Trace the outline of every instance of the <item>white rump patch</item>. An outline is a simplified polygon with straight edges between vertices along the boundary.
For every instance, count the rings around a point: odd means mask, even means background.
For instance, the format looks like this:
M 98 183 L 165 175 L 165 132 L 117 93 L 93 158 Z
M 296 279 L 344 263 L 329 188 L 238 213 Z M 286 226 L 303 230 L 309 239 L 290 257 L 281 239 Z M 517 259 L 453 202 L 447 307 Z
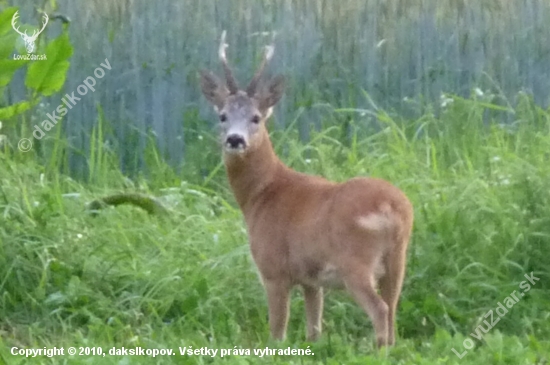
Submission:
M 393 223 L 391 211 L 391 207 L 387 204 L 383 204 L 380 208 L 378 212 L 370 214 L 366 216 L 361 216 L 356 220 L 359 226 L 367 230 L 378 231 L 385 230 L 391 227 Z

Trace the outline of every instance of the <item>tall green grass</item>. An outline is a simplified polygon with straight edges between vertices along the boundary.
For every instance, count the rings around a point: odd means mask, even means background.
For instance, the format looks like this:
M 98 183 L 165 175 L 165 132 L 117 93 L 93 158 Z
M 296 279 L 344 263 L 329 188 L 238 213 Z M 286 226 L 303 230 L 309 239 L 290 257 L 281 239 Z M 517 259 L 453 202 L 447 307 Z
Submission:
M 66 151 L 64 168 L 70 170 L 72 176 L 87 176 L 90 151 L 96 147 L 89 143 L 100 103 L 112 126 L 104 131 L 125 170 L 135 172 L 143 171 L 143 159 L 150 130 L 156 134 L 162 154 L 171 166 L 177 166 L 198 153 L 184 142 L 194 136 L 188 132 L 199 120 L 194 113 L 206 118 L 211 108 L 200 94 L 197 70 L 206 68 L 221 72 L 216 50 L 222 30 L 227 30 L 229 59 L 240 82 L 245 83 L 256 69 L 265 43 L 270 41 L 269 32 L 277 31 L 275 56 L 269 68 L 270 73 L 282 73 L 288 81 L 288 91 L 277 108 L 273 122 L 286 128 L 296 109 L 303 106 L 309 116 L 296 125 L 301 132 L 302 141 L 307 141 L 313 124 L 317 126 L 317 105 L 321 103 L 350 107 L 366 107 L 361 89 L 369 90 L 373 99 L 384 108 L 394 108 L 415 118 L 425 114 L 428 106 L 439 99 L 442 91 L 465 96 L 475 86 L 501 92 L 509 97 L 521 89 L 529 91 L 540 105 L 548 105 L 550 94 L 548 85 L 550 56 L 550 3 L 545 0 L 520 1 L 490 0 L 481 1 L 445 0 L 407 1 L 403 0 L 285 1 L 147 0 L 0 0 L 0 10 L 10 5 L 19 7 L 22 24 L 37 26 L 41 20 L 37 9 L 78 19 L 69 26 L 70 39 L 74 51 L 62 93 L 43 98 L 41 106 L 4 124 L 21 127 L 22 137 L 29 137 L 35 123 L 41 123 L 61 102 L 61 95 L 72 92 L 108 57 L 113 69 L 97 83 L 97 92 L 87 94 L 63 119 L 62 133 L 73 148 Z M 2 106 L 26 99 L 25 74 L 19 71 L 0 98 Z M 44 45 L 59 35 L 63 25 L 52 18 L 41 38 Z M 406 100 L 423 98 L 423 103 L 412 105 Z M 4 28 L 14 37 L 8 18 Z
M 371 322 L 345 292 L 327 292 L 322 341 L 315 344 L 304 343 L 305 323 L 302 295 L 294 294 L 287 342 L 280 344 L 269 342 L 265 296 L 249 256 L 244 223 L 227 186 L 214 133 L 203 132 L 187 141 L 198 158 L 188 159 L 180 172 L 170 168 L 159 151 L 150 145 L 144 158 L 151 174 L 129 179 L 115 167 L 118 158 L 103 139 L 107 122 L 100 117 L 92 135 L 88 181 L 76 181 L 59 171 L 68 142 L 52 140 L 53 158 L 46 161 L 5 148 L 0 155 L 0 357 L 8 364 L 28 363 L 23 358 L 10 355 L 10 347 L 102 346 L 105 351 L 112 347 L 174 348 L 178 356 L 151 358 L 140 356 L 35 358 L 30 363 L 185 364 L 229 363 L 410 364 L 547 364 L 550 358 L 550 257 L 550 171 L 548 147 L 550 143 L 550 112 L 535 105 L 529 97 L 519 93 L 515 108 L 497 106 L 489 95 L 468 98 L 451 97 L 440 113 L 429 112 L 417 120 L 408 120 L 373 106 L 370 110 L 328 109 L 323 121 L 344 119 L 344 124 L 312 132 L 309 144 L 300 143 L 295 125 L 303 115 L 298 112 L 287 130 L 271 129 L 278 155 L 294 169 L 340 181 L 356 176 L 374 176 L 388 179 L 407 193 L 414 204 L 416 219 L 408 259 L 407 274 L 398 313 L 398 344 L 387 352 L 374 350 Z M 132 207 L 109 208 L 94 218 L 85 211 L 85 203 L 105 194 L 122 191 L 143 192 L 157 196 L 173 212 L 169 219 L 152 216 Z M 483 316 L 513 291 L 530 272 L 541 279 L 462 360 L 451 349 L 463 352 L 463 343 L 483 320 Z M 211 358 L 179 356 L 178 346 L 221 348 L 310 347 L 315 355 L 309 358 L 288 356 Z M 505 126 L 498 121 L 509 115 L 516 122 Z

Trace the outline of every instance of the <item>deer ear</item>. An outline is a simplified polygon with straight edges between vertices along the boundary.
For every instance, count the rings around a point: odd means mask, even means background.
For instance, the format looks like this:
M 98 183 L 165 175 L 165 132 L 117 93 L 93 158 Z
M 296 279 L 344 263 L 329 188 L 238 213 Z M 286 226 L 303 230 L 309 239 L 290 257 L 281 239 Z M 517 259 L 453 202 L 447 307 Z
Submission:
M 269 81 L 257 97 L 259 105 L 261 111 L 267 111 L 275 105 L 281 98 L 284 92 L 285 83 L 285 79 L 282 75 L 278 75 Z
M 229 93 L 226 87 L 221 80 L 217 77 L 211 72 L 206 70 L 200 70 L 201 85 L 201 89 L 203 94 L 210 103 L 212 103 L 217 110 L 221 109 L 223 106 Z

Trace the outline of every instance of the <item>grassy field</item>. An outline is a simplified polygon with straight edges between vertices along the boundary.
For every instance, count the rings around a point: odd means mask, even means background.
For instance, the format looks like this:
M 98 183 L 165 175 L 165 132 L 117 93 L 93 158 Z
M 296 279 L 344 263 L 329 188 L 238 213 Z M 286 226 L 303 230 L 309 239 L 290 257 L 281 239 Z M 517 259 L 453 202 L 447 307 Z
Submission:
M 67 144 L 60 140 L 43 143 L 50 152 L 48 161 L 30 152 L 23 154 L 5 143 L 0 154 L 0 358 L 7 364 L 173 364 L 245 364 L 268 363 L 291 364 L 548 364 L 550 360 L 550 153 L 550 112 L 537 107 L 527 95 L 518 94 L 514 109 L 498 107 L 494 97 L 474 93 L 470 100 L 450 96 L 439 116 L 429 112 L 418 120 L 407 121 L 382 110 L 332 110 L 335 117 L 349 116 L 345 129 L 333 127 L 313 135 L 309 145 L 300 143 L 294 125 L 272 133 L 280 157 L 293 168 L 340 181 L 356 176 L 378 176 L 392 181 L 409 195 L 415 207 L 416 220 L 408 261 L 408 270 L 398 314 L 398 345 L 382 352 L 374 349 L 371 322 L 345 292 L 328 292 L 324 318 L 325 331 L 320 343 L 306 343 L 303 299 L 297 291 L 293 297 L 288 337 L 284 343 L 271 343 L 268 338 L 267 311 L 264 294 L 250 257 L 243 220 L 230 194 L 213 132 L 194 139 L 206 158 L 187 163 L 179 174 L 167 166 L 152 147 L 147 153 L 151 174 L 129 180 L 117 167 L 118 158 L 104 146 L 100 127 L 95 130 L 91 143 L 96 146 L 87 157 L 90 181 L 76 181 L 61 173 Z M 137 208 L 125 206 L 101 211 L 97 217 L 85 210 L 85 203 L 103 195 L 125 191 L 146 193 L 158 197 L 172 213 L 167 217 L 151 216 Z M 66 348 L 73 346 L 78 355 L 28 358 L 11 354 L 14 348 Z M 173 356 L 109 355 L 111 348 L 173 349 Z M 309 349 L 312 355 L 254 355 L 254 349 Z M 217 349 L 217 355 L 180 355 L 180 349 Z M 501 125 L 498 120 L 506 114 L 513 115 L 514 124 Z M 208 159 L 213 162 L 205 179 L 199 173 Z M 525 291 L 526 273 L 539 279 Z M 510 306 L 500 318 L 499 305 Z M 515 291 L 517 301 L 506 299 Z M 107 356 L 86 354 L 101 351 Z

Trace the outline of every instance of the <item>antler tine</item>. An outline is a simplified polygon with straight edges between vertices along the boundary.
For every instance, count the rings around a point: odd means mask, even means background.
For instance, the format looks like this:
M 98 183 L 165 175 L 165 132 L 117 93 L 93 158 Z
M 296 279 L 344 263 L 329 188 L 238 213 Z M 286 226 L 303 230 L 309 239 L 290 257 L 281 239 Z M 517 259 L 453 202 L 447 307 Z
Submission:
M 16 27 L 16 21 L 19 17 L 18 11 L 16 11 L 12 18 L 12 22 L 11 23 L 14 30 L 21 35 L 26 35 L 26 31 L 25 34 L 20 31 L 19 32 L 19 27 Z
M 31 38 L 32 38 L 36 39 L 38 36 L 39 35 L 43 32 L 45 28 L 48 23 L 49 19 L 48 15 L 45 12 L 43 15 L 43 25 L 41 29 L 39 30 L 35 30 L 34 29 L 33 34 Z
M 229 45 L 225 42 L 226 34 L 225 29 L 222 33 L 220 46 L 219 51 L 219 57 L 221 62 L 224 69 L 226 80 L 227 86 L 231 94 L 237 93 L 238 89 L 238 85 L 236 81 L 228 64 L 225 50 Z
M 253 96 L 256 92 L 258 85 L 260 79 L 263 73 L 264 69 L 267 64 L 273 56 L 274 52 L 275 45 L 274 47 L 276 32 L 273 32 L 272 37 L 272 41 L 270 45 L 265 46 L 265 50 L 264 57 L 257 71 L 250 82 L 248 86 L 246 91 L 249 96 Z
M 45 12 L 43 15 L 43 25 L 41 30 L 37 32 L 39 33 L 38 34 L 42 33 L 42 32 L 45 28 L 48 23 L 49 19 L 48 15 Z

